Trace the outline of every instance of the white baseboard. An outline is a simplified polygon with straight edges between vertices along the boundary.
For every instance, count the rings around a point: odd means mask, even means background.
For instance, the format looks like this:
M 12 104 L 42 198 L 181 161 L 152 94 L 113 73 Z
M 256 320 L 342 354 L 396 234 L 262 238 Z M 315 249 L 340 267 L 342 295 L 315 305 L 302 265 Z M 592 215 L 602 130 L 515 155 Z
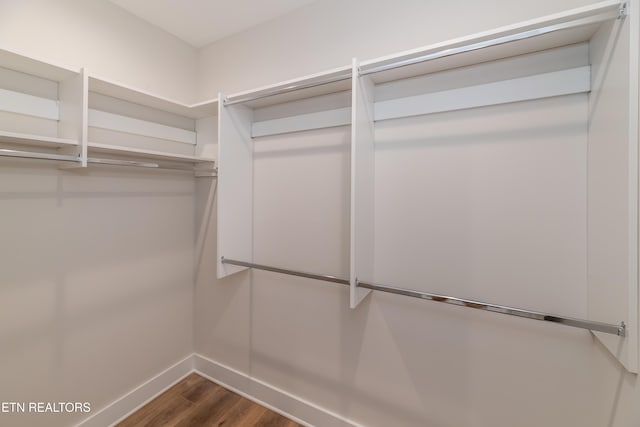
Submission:
M 224 387 L 301 424 L 307 426 L 338 427 L 352 427 L 359 425 L 339 415 L 262 381 L 251 377 L 246 374 L 197 354 L 193 354 L 194 370 L 201 375 Z
M 121 421 L 128 416 L 176 383 L 180 381 L 194 370 L 194 355 L 192 354 L 162 372 L 97 412 L 77 425 L 77 427 L 98 427 L 111 426 Z
M 341 427 L 354 427 L 359 425 L 339 415 L 246 374 L 202 356 L 194 353 L 160 373 L 89 417 L 75 427 L 97 427 L 112 426 L 128 416 L 191 373 L 195 372 L 226 388 L 299 423 L 306 426 Z

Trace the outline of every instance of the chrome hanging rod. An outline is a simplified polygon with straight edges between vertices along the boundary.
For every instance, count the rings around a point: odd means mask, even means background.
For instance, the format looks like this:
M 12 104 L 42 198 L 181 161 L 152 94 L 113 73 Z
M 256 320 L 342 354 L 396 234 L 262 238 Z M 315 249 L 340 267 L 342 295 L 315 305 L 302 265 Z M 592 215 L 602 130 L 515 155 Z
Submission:
M 128 160 L 96 158 L 91 157 L 87 159 L 87 163 L 91 164 L 112 165 L 117 166 L 136 167 L 152 169 L 163 169 L 195 172 L 197 170 L 192 167 L 171 166 L 155 163 Z M 80 157 L 71 155 L 64 155 L 52 153 L 45 153 L 7 149 L 0 149 L 0 157 L 22 158 L 29 159 L 47 160 L 80 163 Z M 214 168 L 213 173 L 218 172 Z
M 617 335 L 622 337 L 626 337 L 626 326 L 623 321 L 618 325 L 555 315 L 533 311 L 470 300 L 418 291 L 384 285 L 358 281 L 357 286 L 363 288 L 417 298 L 476 309 L 486 311 L 531 319 L 536 320 L 557 323 L 569 326 Z
M 627 13 L 626 2 L 609 2 L 609 3 L 595 7 L 577 16 L 573 17 L 572 21 L 554 24 L 517 33 L 498 37 L 491 39 L 455 47 L 438 50 L 419 56 L 369 68 L 367 69 L 365 64 L 358 74 L 363 75 L 372 74 L 442 58 L 483 49 L 543 35 L 559 31 L 588 25 L 618 18 L 624 17 Z
M 87 163 L 96 164 L 109 165 L 120 166 L 135 167 L 155 169 L 166 169 L 184 171 L 194 171 L 194 168 L 186 167 L 161 165 L 157 163 L 144 162 L 128 160 L 111 159 L 93 158 L 87 158 Z
M 329 275 L 323 275 L 292 270 L 285 269 L 236 260 L 221 257 L 221 263 L 226 264 L 257 269 L 267 271 L 288 275 L 307 278 L 336 283 L 349 286 L 350 282 L 348 280 Z
M 350 70 L 349 72 L 311 80 L 306 82 L 294 83 L 283 87 L 279 87 L 268 90 L 257 92 L 253 94 L 233 96 L 227 98 L 223 102 L 225 106 L 257 100 L 269 97 L 287 93 L 299 90 L 311 88 L 341 81 L 347 80 L 352 78 L 352 73 Z
M 29 159 L 50 160 L 70 162 L 80 162 L 80 159 L 76 156 L 55 154 L 24 151 L 8 149 L 0 149 L 0 157 L 24 158 Z
M 505 306 L 448 296 L 372 283 L 357 281 L 356 287 L 422 299 L 486 311 L 530 319 L 561 324 L 568 326 L 617 335 L 621 337 L 626 337 L 626 326 L 623 321 L 619 325 L 587 320 L 579 319 Z M 283 274 L 320 280 L 346 285 L 350 284 L 349 280 L 333 276 L 310 273 L 274 267 L 222 257 L 220 263 L 251 268 Z

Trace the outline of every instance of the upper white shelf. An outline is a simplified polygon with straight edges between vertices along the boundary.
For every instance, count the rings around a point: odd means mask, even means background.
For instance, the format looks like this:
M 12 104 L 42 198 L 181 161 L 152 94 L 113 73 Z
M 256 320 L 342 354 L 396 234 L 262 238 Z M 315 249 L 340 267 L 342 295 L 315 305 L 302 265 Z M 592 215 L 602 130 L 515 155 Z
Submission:
M 215 162 L 213 154 L 217 140 L 217 124 L 218 100 L 207 101 L 196 104 L 189 105 L 89 74 L 88 85 L 88 153 L 103 153 L 119 156 L 195 164 Z
M 90 75 L 89 80 L 89 91 L 111 97 L 163 111 L 194 119 L 217 115 L 217 99 L 190 105 L 177 101 L 150 93 L 139 89 L 113 82 L 107 79 L 101 78 L 94 75 Z
M 375 59 L 361 62 L 359 71 L 361 75 L 370 75 L 374 83 L 378 84 L 446 70 L 559 47 L 589 41 L 604 22 L 618 17 L 625 12 L 625 3 L 614 0 L 602 2 L 576 9 L 500 28 Z
M 9 69 L 49 80 L 59 82 L 78 74 L 80 70 L 73 70 L 41 61 L 4 49 L 0 49 L 0 66 Z

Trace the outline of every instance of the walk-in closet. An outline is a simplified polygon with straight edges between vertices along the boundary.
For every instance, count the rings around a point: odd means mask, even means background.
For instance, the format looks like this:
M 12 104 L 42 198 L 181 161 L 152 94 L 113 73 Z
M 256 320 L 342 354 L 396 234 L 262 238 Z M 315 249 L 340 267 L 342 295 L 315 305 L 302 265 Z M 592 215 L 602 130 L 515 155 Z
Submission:
M 228 426 L 633 427 L 640 425 L 639 344 L 639 236 L 640 2 L 636 0 L 429 2 L 410 0 L 153 1 L 145 0 L 0 0 L 0 426 Z

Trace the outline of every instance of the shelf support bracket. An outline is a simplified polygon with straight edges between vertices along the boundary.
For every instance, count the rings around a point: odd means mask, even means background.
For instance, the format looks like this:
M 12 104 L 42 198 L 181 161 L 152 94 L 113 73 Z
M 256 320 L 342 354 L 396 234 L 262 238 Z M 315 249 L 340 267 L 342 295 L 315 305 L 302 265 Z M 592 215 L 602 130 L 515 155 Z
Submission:
M 626 337 L 626 325 L 624 321 L 623 320 L 620 324 L 620 325 L 618 328 L 618 336 L 622 337 Z
M 619 11 L 618 19 L 624 19 L 628 14 L 628 6 L 627 2 L 624 2 L 620 4 Z

